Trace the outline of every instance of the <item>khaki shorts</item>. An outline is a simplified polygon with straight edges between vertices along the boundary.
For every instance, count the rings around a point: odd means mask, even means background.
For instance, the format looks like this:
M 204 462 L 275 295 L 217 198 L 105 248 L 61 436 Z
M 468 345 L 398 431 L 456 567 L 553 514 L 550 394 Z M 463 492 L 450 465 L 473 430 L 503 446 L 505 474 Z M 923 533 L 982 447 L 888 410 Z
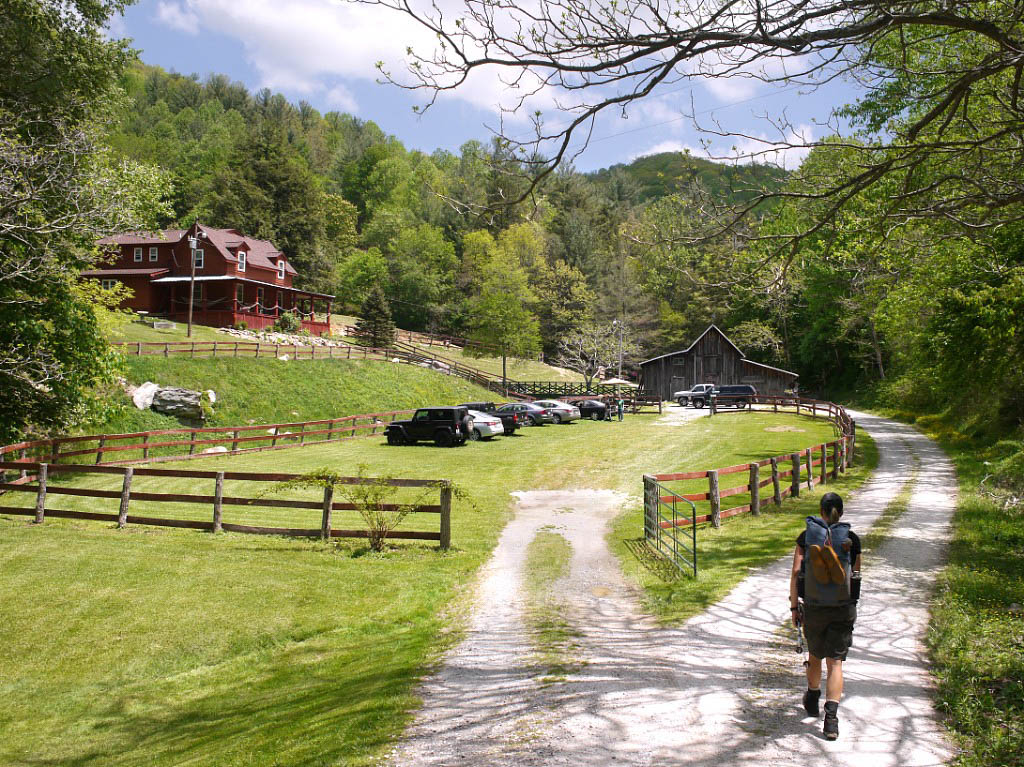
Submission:
M 811 605 L 805 605 L 804 624 L 804 632 L 810 654 L 818 658 L 830 658 L 836 660 L 845 660 L 852 641 L 853 628 L 856 618 L 856 603 L 848 605 L 835 607 L 818 607 Z

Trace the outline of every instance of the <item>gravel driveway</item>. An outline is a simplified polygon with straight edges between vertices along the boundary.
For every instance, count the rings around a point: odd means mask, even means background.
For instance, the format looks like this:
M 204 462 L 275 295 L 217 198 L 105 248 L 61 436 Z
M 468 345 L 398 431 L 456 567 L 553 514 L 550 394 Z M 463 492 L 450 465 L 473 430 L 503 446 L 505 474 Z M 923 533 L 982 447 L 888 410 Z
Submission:
M 395 765 L 685 765 L 773 767 L 829 764 L 868 767 L 941 765 L 950 762 L 954 753 L 933 711 L 926 655 L 922 644 L 934 576 L 943 561 L 956 494 L 953 467 L 935 445 L 912 428 L 856 412 L 853 417 L 879 441 L 880 461 L 877 474 L 847 501 L 846 519 L 864 533 L 917 467 L 918 471 L 908 508 L 879 549 L 865 556 L 863 593 L 840 714 L 840 740 L 823 741 L 820 723 L 805 718 L 801 707 L 802 667 L 788 623 L 788 557 L 752 573 L 720 602 L 677 628 L 661 628 L 639 610 L 635 592 L 624 580 L 604 541 L 608 521 L 617 514 L 624 499 L 608 491 L 521 492 L 517 516 L 505 529 L 477 588 L 477 601 L 466 636 L 421 690 L 425 704 L 391 759 Z M 581 670 L 562 683 L 542 687 L 522 618 L 522 570 L 527 545 L 541 527 L 561 533 L 574 547 L 570 575 L 554 586 L 564 591 L 574 625 L 581 631 Z

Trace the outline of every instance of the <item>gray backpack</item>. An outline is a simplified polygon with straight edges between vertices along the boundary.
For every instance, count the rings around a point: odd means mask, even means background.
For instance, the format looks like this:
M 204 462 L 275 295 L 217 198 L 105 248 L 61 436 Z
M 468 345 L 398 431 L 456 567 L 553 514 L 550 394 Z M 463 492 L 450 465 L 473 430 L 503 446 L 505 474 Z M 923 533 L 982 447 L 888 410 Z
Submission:
M 852 565 L 850 557 L 851 544 L 849 523 L 841 522 L 829 525 L 819 517 L 809 515 L 806 519 L 805 551 L 800 574 L 803 584 L 802 595 L 806 604 L 816 606 L 842 606 L 855 602 L 855 596 L 851 592 L 851 573 Z M 835 583 L 830 579 L 822 581 L 815 576 L 813 567 L 809 563 L 811 556 L 811 549 L 813 545 L 822 546 L 830 546 L 835 552 L 843 569 L 844 577 L 842 583 Z

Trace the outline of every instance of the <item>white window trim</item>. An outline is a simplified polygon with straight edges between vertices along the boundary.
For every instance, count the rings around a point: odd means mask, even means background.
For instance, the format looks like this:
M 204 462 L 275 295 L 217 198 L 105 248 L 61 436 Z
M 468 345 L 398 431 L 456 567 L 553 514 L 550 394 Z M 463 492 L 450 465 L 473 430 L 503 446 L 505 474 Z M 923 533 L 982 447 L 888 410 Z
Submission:
M 134 249 L 133 258 L 134 262 L 142 263 L 143 259 L 143 247 L 135 247 Z
M 238 262 L 237 271 L 241 272 L 245 272 L 247 264 L 247 255 L 245 251 L 239 251 L 238 256 Z
M 120 281 L 115 279 L 101 279 L 101 287 L 106 290 L 110 290 L 116 287 Z
M 284 259 L 280 259 L 278 265 L 278 279 L 283 280 L 285 277 L 285 263 Z
M 193 257 L 195 262 L 195 268 L 200 269 L 204 268 L 204 253 L 203 249 L 196 249 L 192 252 L 194 253 Z
M 151 246 L 149 249 L 149 262 L 158 262 L 158 248 L 155 246 Z

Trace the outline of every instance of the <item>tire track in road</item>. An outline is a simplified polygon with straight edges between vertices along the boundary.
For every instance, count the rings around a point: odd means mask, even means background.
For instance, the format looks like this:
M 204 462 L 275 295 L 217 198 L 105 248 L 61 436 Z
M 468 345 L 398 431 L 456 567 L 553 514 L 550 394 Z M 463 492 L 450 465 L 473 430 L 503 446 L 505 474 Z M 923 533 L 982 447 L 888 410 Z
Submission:
M 865 414 L 852 414 L 879 444 L 879 466 L 873 477 L 847 502 L 846 520 L 865 533 L 903 487 L 916 455 L 920 465 L 906 512 L 894 523 L 882 545 L 866 559 L 864 588 L 840 713 L 841 737 L 833 743 L 821 739 L 821 723 L 804 719 L 799 699 L 803 688 L 801 660 L 787 645 L 789 556 L 752 573 L 721 601 L 679 627 L 663 628 L 641 612 L 635 591 L 625 580 L 604 539 L 608 522 L 618 513 L 622 497 L 599 491 L 522 492 L 518 514 L 505 530 L 481 580 L 478 605 L 466 637 L 422 690 L 425 706 L 391 761 L 398 765 L 749 765 L 753 767 L 822 764 L 848 766 L 866 758 L 873 767 L 942 765 L 952 760 L 953 750 L 934 712 L 923 640 L 933 579 L 944 561 L 956 489 L 953 467 L 934 443 L 910 427 Z M 521 580 L 526 547 L 538 528 L 551 525 L 573 546 L 572 570 L 565 584 L 575 626 L 581 630 L 582 669 L 563 684 L 540 687 L 522 617 Z

